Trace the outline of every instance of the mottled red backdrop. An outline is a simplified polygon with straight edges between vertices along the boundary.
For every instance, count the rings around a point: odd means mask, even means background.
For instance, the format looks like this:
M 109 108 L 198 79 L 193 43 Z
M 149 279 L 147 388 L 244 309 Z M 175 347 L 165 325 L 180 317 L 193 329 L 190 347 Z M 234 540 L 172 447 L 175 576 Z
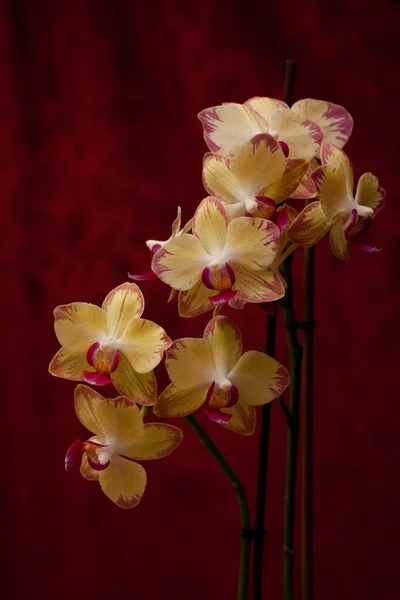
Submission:
M 234 599 L 239 549 L 237 504 L 230 485 L 182 421 L 186 441 L 170 458 L 147 464 L 148 487 L 141 505 L 130 512 L 117 509 L 101 492 L 99 486 L 63 469 L 64 453 L 72 441 L 86 434 L 73 414 L 73 383 L 52 378 L 46 368 L 58 346 L 53 331 L 52 309 L 59 304 L 79 300 L 100 303 L 109 290 L 126 280 L 127 270 L 141 272 L 149 266 L 146 238 L 166 238 L 179 203 L 187 219 L 205 194 L 201 181 L 201 161 L 205 147 L 197 111 L 224 101 L 243 101 L 252 95 L 280 96 L 286 57 L 299 60 L 295 98 L 314 97 L 344 104 L 356 119 L 353 137 L 347 147 L 357 175 L 372 170 L 387 191 L 387 206 L 368 235 L 371 242 L 383 247 L 381 254 L 354 254 L 349 264 L 333 258 L 326 239 L 317 248 L 315 419 L 315 600 L 399 598 L 399 447 L 398 355 L 398 225 L 399 221 L 397 52 L 399 31 L 398 3 L 388 1 L 319 3 L 210 0 L 100 1 L 3 0 L 0 5 L 0 171 L 2 214 L 2 325 L 6 365 L 2 372 L 1 508 L 2 588 L 6 599 L 104 600 L 119 597 L 141 599 Z M 265 600 L 281 600 L 282 526 L 285 443 L 285 425 L 278 406 L 273 406 L 265 568 Z M 147 302 L 145 316 L 163 325 L 171 337 L 200 336 L 208 317 L 179 321 L 175 305 L 166 305 L 167 289 L 159 281 L 142 284 Z M 246 484 L 254 508 L 257 438 L 240 438 L 212 423 L 208 428 Z M 263 349 L 265 312 L 249 305 L 236 319 L 245 330 L 245 348 Z M 287 362 L 283 334 L 279 331 L 278 358 Z M 300 254 L 296 261 L 296 285 L 301 286 Z

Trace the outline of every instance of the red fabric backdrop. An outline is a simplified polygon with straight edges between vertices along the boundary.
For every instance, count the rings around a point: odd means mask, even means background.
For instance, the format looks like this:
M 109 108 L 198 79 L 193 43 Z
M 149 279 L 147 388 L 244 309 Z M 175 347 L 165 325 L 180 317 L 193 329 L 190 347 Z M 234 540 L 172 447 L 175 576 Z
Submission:
M 234 599 L 239 551 L 238 510 L 230 485 L 182 421 L 186 441 L 170 458 L 147 464 L 148 487 L 141 505 L 130 512 L 117 509 L 94 484 L 63 468 L 64 453 L 72 441 L 86 434 L 73 414 L 73 383 L 52 378 L 46 368 L 58 346 L 53 331 L 52 309 L 59 304 L 79 300 L 100 303 L 109 290 L 126 280 L 127 270 L 143 272 L 150 262 L 144 240 L 167 237 L 179 203 L 187 219 L 203 196 L 201 162 L 205 149 L 197 111 L 224 101 L 242 101 L 254 95 L 280 96 L 286 57 L 299 60 L 295 98 L 314 97 L 344 104 L 356 119 L 353 137 L 347 147 L 357 174 L 372 170 L 387 190 L 387 206 L 377 219 L 368 239 L 384 248 L 382 254 L 354 254 L 349 264 L 333 258 L 326 239 L 317 248 L 315 419 L 315 600 L 395 598 L 400 594 L 398 571 L 399 492 L 398 469 L 400 458 L 397 362 L 398 345 L 395 333 L 399 293 L 395 259 L 398 254 L 399 182 L 396 166 L 399 94 L 396 85 L 398 14 L 395 2 L 293 2 L 164 0 L 159 2 L 10 0 L 0 3 L 0 124 L 1 142 L 3 326 L 6 360 L 2 388 L 2 587 L 7 599 L 106 599 L 119 596 L 144 599 Z M 279 408 L 273 405 L 265 568 L 265 598 L 281 600 L 282 526 L 285 449 L 285 426 Z M 175 305 L 166 305 L 167 288 L 159 281 L 142 284 L 147 302 L 145 316 L 163 325 L 173 339 L 186 335 L 200 336 L 209 315 L 193 320 L 179 320 Z M 244 480 L 254 508 L 257 436 L 242 439 L 210 423 L 210 432 Z M 249 305 L 236 319 L 245 330 L 245 347 L 263 350 L 265 312 Z M 283 333 L 280 328 L 277 358 L 287 362 Z M 300 257 L 296 259 L 296 287 L 301 283 Z M 161 389 L 166 380 L 159 368 Z

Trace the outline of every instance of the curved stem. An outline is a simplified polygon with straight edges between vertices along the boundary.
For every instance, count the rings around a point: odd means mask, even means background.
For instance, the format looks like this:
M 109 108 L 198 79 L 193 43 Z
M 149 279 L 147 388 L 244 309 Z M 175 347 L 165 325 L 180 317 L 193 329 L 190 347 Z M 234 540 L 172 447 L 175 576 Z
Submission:
M 302 353 L 298 338 L 294 309 L 292 272 L 291 268 L 293 255 L 289 255 L 284 264 L 284 275 L 288 286 L 282 304 L 284 315 L 284 323 L 287 333 L 290 357 L 290 367 L 291 379 L 289 408 L 291 419 L 288 429 L 287 440 L 287 457 L 285 491 L 284 508 L 284 547 L 283 570 L 284 594 L 285 600 L 293 600 L 294 596 L 293 581 L 294 549 L 294 525 L 295 493 L 297 458 L 300 389 L 301 369 L 301 359 Z
M 149 406 L 142 406 L 140 413 L 143 419 L 145 419 L 144 418 L 150 410 L 152 408 Z
M 245 488 L 235 472 L 203 428 L 192 414 L 184 418 L 189 424 L 198 436 L 201 442 L 213 457 L 229 479 L 235 491 L 239 505 L 241 518 L 241 527 L 240 535 L 242 536 L 241 545 L 241 554 L 237 600 L 246 600 L 248 587 L 251 546 L 251 539 L 252 535 L 248 502 Z

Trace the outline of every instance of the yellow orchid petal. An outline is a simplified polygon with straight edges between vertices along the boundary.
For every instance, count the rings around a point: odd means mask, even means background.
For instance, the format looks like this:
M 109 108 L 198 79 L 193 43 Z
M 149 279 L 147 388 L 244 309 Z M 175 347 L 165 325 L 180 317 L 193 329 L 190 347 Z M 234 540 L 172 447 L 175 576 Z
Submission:
M 164 351 L 171 346 L 171 340 L 160 326 L 149 320 L 133 318 L 129 321 L 122 335 L 119 340 L 119 349 L 129 361 L 133 369 L 138 373 L 147 373 L 155 368 L 160 362 L 163 356 Z
M 131 459 L 138 460 L 159 459 L 168 456 L 172 451 L 176 449 L 183 439 L 183 433 L 179 428 L 165 423 L 146 423 L 144 426 L 144 431 L 143 435 L 132 443 L 129 447 L 124 450 L 123 455 Z
M 282 202 L 292 195 L 300 184 L 308 168 L 308 164 L 306 160 L 295 158 L 291 159 L 285 159 L 285 168 L 282 175 L 278 176 L 277 172 L 274 176 L 271 171 L 270 183 L 265 188 L 260 191 L 259 196 L 267 197 L 278 203 Z
M 187 290 L 194 286 L 201 278 L 202 271 L 210 261 L 210 256 L 204 249 L 199 241 L 194 235 L 188 234 L 182 234 L 165 243 L 161 249 L 157 251 L 152 260 L 152 269 L 160 279 L 175 289 L 180 290 Z
M 305 118 L 315 122 L 321 129 L 324 135 L 324 142 L 332 143 L 342 148 L 348 140 L 351 134 L 353 126 L 353 120 L 350 114 L 341 106 L 325 101 L 310 99 L 303 99 L 292 105 L 291 110 Z
M 182 338 L 173 342 L 171 346 L 166 352 L 165 366 L 171 381 L 182 389 L 190 388 L 197 385 L 204 384 L 210 385 L 215 379 L 216 375 L 214 366 L 213 349 L 211 342 L 205 339 L 197 338 Z
M 342 260 L 349 260 L 350 257 L 349 244 L 344 231 L 343 222 L 343 218 L 338 218 L 333 224 L 330 231 L 330 243 L 333 254 L 338 258 Z
M 327 220 L 330 224 L 339 215 L 343 216 L 349 213 L 355 206 L 352 191 L 353 176 L 344 163 L 337 166 L 326 165 L 318 168 L 312 173 L 312 177 L 318 192 L 318 197 Z
M 220 201 L 210 195 L 202 201 L 198 207 L 193 218 L 192 225 L 193 234 L 200 240 L 202 246 L 210 256 L 221 254 L 225 245 L 228 220 L 224 207 Z
M 312 172 L 317 169 L 319 165 L 315 158 L 310 161 L 308 168 L 301 181 L 297 188 L 290 195 L 290 199 L 309 199 L 317 197 L 317 191 L 314 183 L 311 176 Z
M 228 375 L 229 380 L 238 388 L 240 401 L 253 406 L 258 406 L 268 403 L 282 394 L 289 384 L 289 374 L 285 368 L 277 361 L 264 353 L 256 351 L 250 351 L 243 354 L 233 369 Z
M 158 399 L 153 409 L 154 414 L 160 417 L 166 418 L 173 417 L 183 417 L 196 411 L 203 405 L 206 400 L 209 384 L 205 385 L 196 385 L 190 388 L 184 389 L 178 388 L 175 384 L 171 383 L 164 391 Z
M 278 227 L 270 221 L 260 218 L 239 217 L 230 222 L 228 227 L 225 251 L 226 260 L 232 267 L 235 272 L 235 265 L 239 265 L 244 268 L 254 271 L 262 271 L 272 264 L 278 249 L 280 232 Z
M 279 140 L 283 141 L 287 144 L 289 151 L 290 158 L 301 158 L 306 160 L 310 160 L 318 154 L 323 135 L 322 131 L 318 125 L 314 122 L 306 119 L 288 108 L 281 108 L 272 112 L 269 124 L 269 130 L 271 134 L 277 134 Z
M 153 371 L 146 373 L 137 373 L 132 367 L 127 357 L 122 352 L 120 354 L 118 366 L 116 370 L 110 374 L 113 384 L 119 393 L 129 398 L 142 405 L 151 406 L 155 403 L 157 396 L 157 385 L 155 376 Z
M 58 306 L 54 311 L 55 323 L 54 322 L 55 331 L 58 341 L 63 347 L 72 352 L 80 352 L 87 351 L 91 345 L 97 341 L 99 337 L 105 333 L 106 329 L 106 315 L 102 309 L 95 305 L 81 302 L 71 303 L 72 304 Z
M 209 299 L 209 297 L 218 294 L 218 290 L 210 290 L 200 281 L 189 290 L 179 292 L 178 305 L 179 314 L 181 317 L 188 318 L 194 317 L 204 313 L 214 308 L 214 306 Z
M 80 468 L 80 472 L 83 477 L 89 481 L 96 481 L 99 479 L 100 471 L 95 470 L 89 465 L 86 452 L 84 453 L 82 457 Z
M 237 177 L 232 172 L 231 167 L 232 161 L 224 156 L 214 154 L 210 154 L 205 156 L 203 163 L 203 185 L 210 195 L 216 197 L 229 204 L 235 204 L 240 201 L 241 184 Z
M 231 371 L 241 355 L 242 349 L 242 336 L 240 330 L 235 323 L 225 316 L 220 315 L 213 318 L 208 324 L 204 332 L 204 339 L 208 341 L 211 345 L 216 369 L 221 373 L 227 373 Z
M 256 426 L 256 409 L 252 406 L 248 404 L 239 397 L 237 404 L 230 408 L 222 409 L 223 413 L 231 414 L 232 416 L 229 422 L 222 426 L 238 434 L 248 436 L 254 433 Z
M 267 124 L 269 124 L 273 113 L 276 109 L 284 108 L 288 108 L 287 104 L 283 101 L 272 98 L 266 97 L 253 97 L 245 102 L 245 106 L 250 108 L 256 112 L 263 120 Z
M 92 370 L 86 359 L 86 352 L 77 353 L 71 352 L 62 347 L 53 358 L 49 366 L 49 372 L 54 376 L 76 381 L 84 381 L 83 370 Z
M 118 456 L 116 456 L 108 467 L 100 472 L 99 481 L 101 487 L 106 496 L 121 508 L 127 509 L 135 507 L 140 501 L 144 493 L 146 486 L 147 478 L 145 470 L 142 466 L 136 463 Z
M 240 104 L 232 103 L 226 103 L 222 105 L 209 108 L 199 112 L 198 117 L 203 124 L 204 132 L 204 138 L 208 146 L 212 152 L 216 152 L 220 151 L 225 154 L 235 155 L 240 148 L 250 139 L 258 133 L 265 131 L 263 124 L 259 117 L 251 110 Z
M 106 311 L 107 319 L 107 336 L 117 339 L 121 336 L 129 320 L 134 317 L 139 318 L 143 312 L 144 308 L 144 297 L 139 287 L 134 283 L 126 282 L 115 288 L 108 294 L 103 303 L 102 308 Z
M 285 291 L 280 278 L 272 269 L 266 269 L 262 271 L 253 272 L 235 264 L 233 268 L 236 279 L 233 289 L 238 291 L 237 295 L 240 300 L 253 303 L 270 302 L 277 300 L 284 296 Z
M 359 178 L 355 200 L 358 205 L 369 207 L 374 210 L 381 204 L 385 196 L 385 191 L 381 188 L 380 188 L 378 179 L 371 173 L 365 173 Z
M 133 401 L 128 398 L 123 396 L 113 399 L 106 399 L 94 390 L 84 385 L 78 385 L 75 390 L 74 398 L 75 402 L 75 411 L 78 418 L 83 425 L 90 431 L 96 434 L 99 443 L 106 443 L 106 440 L 117 440 L 118 446 L 129 446 L 132 442 L 134 438 L 143 434 L 143 421 L 138 407 Z
M 327 219 L 319 201 L 316 201 L 309 204 L 302 210 L 294 221 L 287 230 L 288 239 L 292 242 L 304 246 L 309 247 L 315 244 L 326 234 L 330 227 L 327 221 Z

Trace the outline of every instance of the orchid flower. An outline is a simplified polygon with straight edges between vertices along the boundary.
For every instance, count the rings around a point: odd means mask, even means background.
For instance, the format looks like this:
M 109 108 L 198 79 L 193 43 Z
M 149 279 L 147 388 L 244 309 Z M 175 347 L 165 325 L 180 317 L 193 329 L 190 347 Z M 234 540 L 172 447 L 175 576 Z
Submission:
M 353 193 L 354 182 L 352 166 L 346 154 L 339 148 L 331 144 L 323 144 L 321 150 L 321 156 L 322 166 L 313 171 L 312 178 L 318 192 L 319 200 L 308 205 L 298 216 L 288 230 L 289 239 L 294 243 L 308 247 L 314 245 L 329 231 L 332 250 L 335 256 L 343 260 L 349 260 L 349 240 L 366 229 L 384 204 L 385 192 L 379 185 L 378 179 L 370 173 L 363 174 L 359 180 L 355 197 Z M 361 245 L 361 248 L 369 252 L 376 251 L 376 248 Z
M 162 393 L 154 407 L 155 414 L 161 417 L 181 417 L 192 413 L 201 408 L 210 419 L 239 434 L 250 435 L 255 431 L 256 412 L 254 407 L 268 403 L 283 393 L 289 383 L 289 373 L 279 362 L 262 352 L 252 351 L 242 354 L 242 336 L 239 328 L 228 318 L 220 315 L 212 319 L 207 325 L 202 339 L 186 338 L 176 340 L 166 353 L 166 368 L 172 383 Z
M 308 167 L 307 161 L 300 159 L 287 159 L 277 141 L 270 134 L 261 134 L 255 136 L 240 149 L 235 157 L 231 159 L 218 154 L 206 154 L 203 165 L 203 184 L 209 194 L 220 199 L 224 204 L 230 219 L 240 216 L 254 213 L 257 209 L 259 202 L 277 204 L 287 199 L 298 187 Z
M 126 509 L 135 507 L 141 501 L 146 485 L 146 471 L 137 461 L 163 458 L 175 450 L 182 440 L 182 432 L 179 428 L 163 423 L 144 423 L 137 405 L 127 397 L 121 396 L 114 399 L 106 399 L 88 386 L 78 385 L 75 391 L 75 409 L 78 419 L 94 436 L 83 442 L 77 439 L 68 450 L 65 460 L 66 469 L 80 464 L 80 471 L 83 477 L 90 481 L 98 481 L 103 491 L 117 506 Z
M 268 133 L 278 140 L 287 156 L 309 160 L 319 155 L 321 141 L 332 143 L 342 148 L 351 135 L 353 124 L 350 114 L 341 106 L 320 100 L 306 99 L 298 101 L 290 109 L 284 102 L 271 98 L 255 97 L 248 100 L 243 104 L 227 103 L 200 111 L 198 116 L 203 125 L 205 141 L 211 151 L 230 156 L 235 156 L 247 142 L 259 133 Z
M 179 312 L 182 317 L 192 317 L 212 309 L 215 304 L 227 302 L 236 296 L 242 301 L 255 303 L 272 301 L 281 298 L 284 294 L 284 289 L 278 276 L 270 267 L 274 260 L 279 243 L 279 229 L 273 222 L 258 218 L 240 217 L 229 222 L 225 207 L 217 198 L 209 197 L 201 202 L 193 218 L 192 228 L 193 234 L 184 234 L 166 243 L 153 257 L 152 269 L 160 279 L 175 289 L 180 290 L 179 299 Z
M 84 381 L 96 385 L 105 385 L 112 382 L 118 391 L 144 405 L 153 405 L 157 397 L 156 380 L 152 370 L 160 363 L 164 351 L 170 346 L 171 341 L 162 328 L 153 322 L 140 318 L 144 308 L 144 296 L 135 283 L 124 283 L 110 292 L 105 299 L 101 308 L 95 305 L 80 302 L 59 306 L 54 310 L 56 336 L 62 347 L 50 363 L 49 370 L 52 375 L 76 381 Z

